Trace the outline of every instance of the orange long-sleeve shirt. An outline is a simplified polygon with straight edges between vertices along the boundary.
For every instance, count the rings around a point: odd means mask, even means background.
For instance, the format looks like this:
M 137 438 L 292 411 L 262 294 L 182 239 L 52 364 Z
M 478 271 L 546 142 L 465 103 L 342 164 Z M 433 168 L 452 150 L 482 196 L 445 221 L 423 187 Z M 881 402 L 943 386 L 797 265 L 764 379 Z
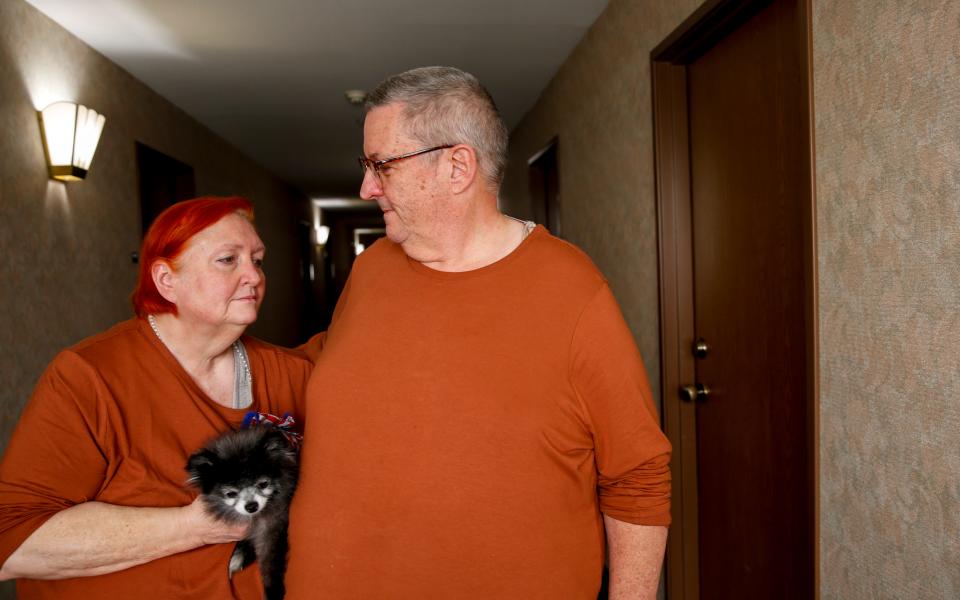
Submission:
M 22 542 L 56 512 L 82 502 L 94 500 L 117 505 L 159 507 L 181 506 L 190 503 L 196 495 L 185 486 L 187 457 L 209 439 L 230 428 L 239 426 L 246 411 L 254 410 L 281 415 L 288 411 L 302 423 L 302 401 L 311 365 L 300 352 L 278 348 L 249 337 L 243 338 L 252 374 L 254 405 L 244 409 L 229 409 L 214 403 L 194 382 L 143 320 L 132 318 L 59 354 L 41 377 L 11 439 L 0 466 L 0 562 L 5 561 Z M 51 581 L 18 580 L 18 595 L 21 599 L 68 598 L 159 598 L 182 599 L 241 598 L 259 600 L 263 592 L 255 565 L 228 579 L 227 566 L 234 544 L 208 545 L 111 574 Z
M 604 538 L 601 513 L 632 523 L 663 526 L 669 522 L 669 444 L 659 428 L 643 363 L 606 282 L 582 252 L 537 228 L 511 255 L 487 267 L 464 273 L 436 272 L 408 258 L 396 244 L 381 240 L 359 256 L 324 343 L 308 388 L 308 417 L 300 483 L 291 514 L 291 554 L 287 577 L 288 598 L 546 598 L 595 598 L 600 584 Z

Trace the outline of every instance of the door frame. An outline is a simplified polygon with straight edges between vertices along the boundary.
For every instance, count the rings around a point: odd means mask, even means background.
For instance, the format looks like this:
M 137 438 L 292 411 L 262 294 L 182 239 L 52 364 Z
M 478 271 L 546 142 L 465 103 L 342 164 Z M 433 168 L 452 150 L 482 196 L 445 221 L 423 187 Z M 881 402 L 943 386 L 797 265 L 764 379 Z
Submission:
M 666 435 L 673 446 L 672 472 L 672 523 L 666 563 L 666 591 L 669 600 L 698 600 L 699 585 L 696 425 L 696 405 L 680 400 L 679 388 L 694 381 L 695 359 L 690 350 L 694 339 L 693 250 L 686 65 L 695 61 L 713 45 L 770 4 L 774 0 L 708 0 L 651 52 L 651 61 L 660 296 L 661 404 Z M 799 0 L 804 66 L 801 87 L 807 99 L 807 110 L 800 118 L 805 119 L 808 193 L 809 206 L 804 212 L 803 232 L 807 373 L 807 403 L 810 505 L 812 510 L 813 574 L 815 597 L 819 598 L 819 448 L 819 389 L 815 179 L 812 82 L 811 0 Z

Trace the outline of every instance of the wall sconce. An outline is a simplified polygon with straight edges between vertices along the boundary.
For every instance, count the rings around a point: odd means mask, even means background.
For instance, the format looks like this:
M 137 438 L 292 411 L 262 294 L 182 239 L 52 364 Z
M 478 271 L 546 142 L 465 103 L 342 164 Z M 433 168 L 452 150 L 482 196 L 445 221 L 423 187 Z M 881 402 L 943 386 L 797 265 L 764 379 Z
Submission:
M 93 110 L 79 104 L 64 101 L 51 104 L 40 112 L 39 116 L 47 160 L 51 177 L 63 181 L 78 181 L 84 179 L 90 167 L 106 118 Z
M 320 226 L 315 227 L 314 231 L 315 235 L 315 242 L 317 246 L 325 246 L 329 238 L 330 228 L 327 226 L 320 225 Z

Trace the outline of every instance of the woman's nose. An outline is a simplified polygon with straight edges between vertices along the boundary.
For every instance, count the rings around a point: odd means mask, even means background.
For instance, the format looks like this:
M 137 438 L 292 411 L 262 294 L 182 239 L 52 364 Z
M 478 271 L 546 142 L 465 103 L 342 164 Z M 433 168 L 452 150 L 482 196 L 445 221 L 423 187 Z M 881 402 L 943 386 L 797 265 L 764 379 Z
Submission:
M 251 259 L 246 262 L 243 275 L 247 283 L 254 287 L 260 284 L 264 276 L 261 267 L 255 259 Z

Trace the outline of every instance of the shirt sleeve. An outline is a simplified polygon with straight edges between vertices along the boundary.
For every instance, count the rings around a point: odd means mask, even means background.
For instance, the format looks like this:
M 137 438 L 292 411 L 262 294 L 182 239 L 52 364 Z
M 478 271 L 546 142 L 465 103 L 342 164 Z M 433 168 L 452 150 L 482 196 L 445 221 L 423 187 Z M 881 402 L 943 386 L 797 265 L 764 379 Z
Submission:
M 573 337 L 570 372 L 573 385 L 583 405 L 594 440 L 595 457 L 598 474 L 598 493 L 600 509 L 604 514 L 618 520 L 641 525 L 668 525 L 670 521 L 670 444 L 661 430 L 646 372 L 639 352 L 608 285 L 604 283 L 583 311 Z
M 106 418 L 95 409 L 108 391 L 92 368 L 74 353 L 67 351 L 56 357 L 41 377 L 16 427 L 0 464 L 0 565 L 5 561 L 32 533 L 54 514 L 71 506 L 94 499 L 102 487 L 106 477 L 108 460 L 99 440 L 106 427 Z
M 323 331 L 312 336 L 308 341 L 301 345 L 296 347 L 296 349 L 304 353 L 309 359 L 311 363 L 315 363 L 321 354 L 326 338 L 327 331 Z

